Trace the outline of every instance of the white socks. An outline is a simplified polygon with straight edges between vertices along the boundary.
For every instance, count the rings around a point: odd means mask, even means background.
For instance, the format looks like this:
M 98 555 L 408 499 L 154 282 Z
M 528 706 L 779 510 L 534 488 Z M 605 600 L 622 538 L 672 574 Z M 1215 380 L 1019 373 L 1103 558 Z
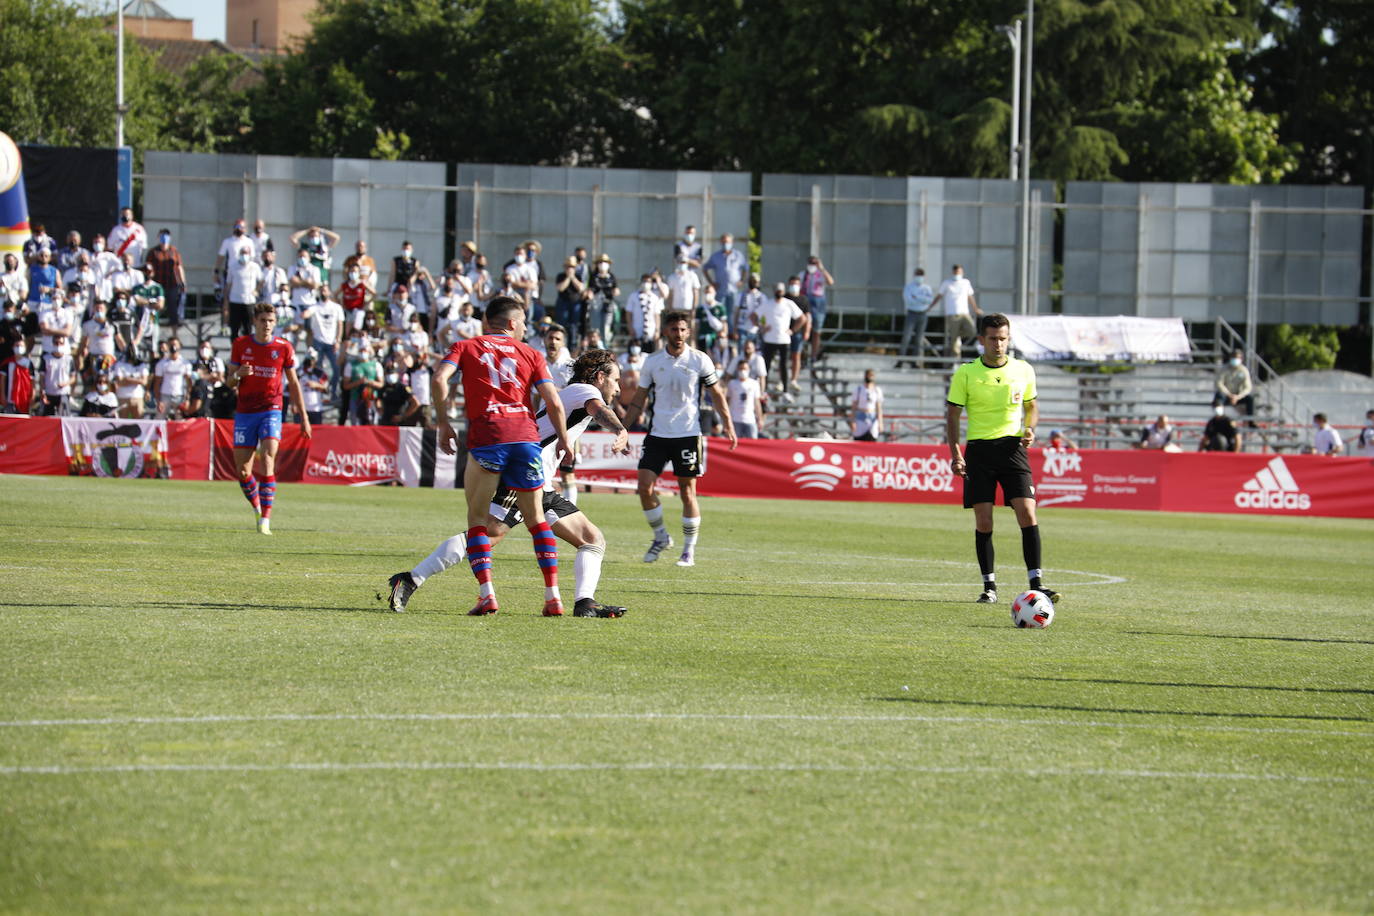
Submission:
M 684 551 L 692 550 L 696 546 L 701 521 L 700 517 L 691 518 L 683 517 L 682 522 L 682 528 L 684 536 L 684 543 L 683 547 Z
M 587 544 L 577 549 L 574 558 L 575 588 L 575 600 L 579 601 L 585 598 L 594 598 L 596 589 L 599 582 L 604 554 L 604 547 L 596 544 Z
M 422 585 L 425 580 L 465 560 L 466 556 L 466 532 L 450 538 L 439 544 L 431 554 L 410 572 L 416 586 Z
M 663 521 L 663 507 L 661 504 L 651 509 L 643 510 L 646 520 L 653 530 L 656 541 L 667 541 L 669 536 Z

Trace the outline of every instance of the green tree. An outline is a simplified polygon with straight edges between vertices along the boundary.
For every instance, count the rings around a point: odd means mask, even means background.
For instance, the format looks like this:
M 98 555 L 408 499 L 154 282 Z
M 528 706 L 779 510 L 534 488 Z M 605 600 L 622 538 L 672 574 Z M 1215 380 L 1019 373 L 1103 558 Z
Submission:
M 616 128 L 634 117 L 619 102 L 621 56 L 607 39 L 598 7 L 590 0 L 350 0 L 323 0 L 313 18 L 313 31 L 298 52 L 267 68 L 263 85 L 252 93 L 255 147 L 259 152 L 344 156 L 405 155 L 418 159 L 544 163 L 603 161 Z

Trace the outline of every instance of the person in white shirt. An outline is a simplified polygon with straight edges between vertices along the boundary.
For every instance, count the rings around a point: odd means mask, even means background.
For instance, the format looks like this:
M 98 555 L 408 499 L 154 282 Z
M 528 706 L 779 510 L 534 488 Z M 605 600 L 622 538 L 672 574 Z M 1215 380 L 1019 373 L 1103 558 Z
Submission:
M 122 258 L 126 254 L 130 256 L 134 264 L 144 264 L 148 237 L 146 231 L 142 225 L 134 220 L 132 208 L 125 207 L 120 210 L 119 220 L 107 235 L 106 240 L 109 249 L 118 257 Z
M 1328 422 L 1327 416 L 1323 413 L 1316 413 L 1313 417 L 1314 428 L 1313 445 L 1313 450 L 1316 454 L 1328 456 L 1338 456 L 1344 453 L 1344 443 L 1339 431 Z
M 112 275 L 122 269 L 121 259 L 107 248 L 105 237 L 97 234 L 92 241 L 92 254 L 91 267 L 95 275 L 95 300 L 109 302 L 113 299 Z
M 876 385 L 876 370 L 869 369 L 865 371 L 863 384 L 856 386 L 852 401 L 851 421 L 852 439 L 860 441 L 875 441 L 882 432 L 882 417 L 883 393 L 881 388 Z
M 251 256 L 256 251 L 256 247 L 247 235 L 245 222 L 241 217 L 233 223 L 231 234 L 222 240 L 217 252 L 214 268 L 214 275 L 218 281 L 224 277 L 226 269 L 236 261 L 238 254 L 245 244 L 249 246 Z M 262 260 L 259 256 L 254 260 Z
M 3 260 L 4 271 L 0 271 L 0 298 L 6 304 L 12 305 L 17 311 L 24 306 L 28 296 L 28 271 L 20 265 L 18 257 L 12 253 L 5 253 Z
M 751 439 L 758 438 L 763 425 L 762 393 L 759 381 L 751 375 L 750 361 L 746 359 L 739 359 L 735 374 L 726 387 L 726 398 L 730 412 L 738 437 L 742 439 Z
M 628 297 L 625 308 L 629 319 L 632 338 L 638 341 L 640 346 L 644 351 L 652 353 L 656 349 L 659 332 L 659 318 L 664 308 L 663 300 L 655 288 L 655 284 L 650 274 L 643 274 L 639 288 Z
M 1366 412 L 1366 422 L 1358 435 L 1355 452 L 1367 456 L 1374 455 L 1374 408 Z
M 144 415 L 145 387 L 148 381 L 148 366 L 131 346 L 121 356 L 114 366 L 112 374 L 115 390 L 120 406 L 120 416 L 131 419 L 139 419 Z
M 571 378 L 574 361 L 566 345 L 566 333 L 562 327 L 553 325 L 545 333 L 543 342 L 546 356 L 546 364 L 552 375 L 552 380 L 557 388 L 565 388 Z
M 793 333 L 802 325 L 803 312 L 792 299 L 786 296 L 786 287 L 781 282 L 775 286 L 774 297 L 761 305 L 754 311 L 754 322 L 762 343 L 763 354 L 768 373 L 772 374 L 777 363 L 784 400 L 791 400 L 792 396 L 789 390 L 789 352 Z
M 310 334 L 311 346 L 320 361 L 328 365 L 329 394 L 331 401 L 337 397 L 339 380 L 339 348 L 342 344 L 343 330 L 346 319 L 342 306 L 332 299 L 328 286 L 323 286 L 317 303 L 304 309 L 301 316 Z
M 317 301 L 317 292 L 322 284 L 321 271 L 312 261 L 309 250 L 303 247 L 299 249 L 297 259 L 288 272 L 288 283 L 291 295 L 291 304 L 300 312 Z
M 538 266 L 529 259 L 527 249 L 523 244 L 514 248 L 512 259 L 504 266 L 503 271 L 511 277 L 510 286 L 515 292 L 515 296 L 525 307 L 527 315 L 529 316 L 531 304 L 539 284 Z M 532 324 L 534 319 L 527 317 L 527 321 Z
M 389 338 L 393 339 L 402 338 L 407 334 L 412 317 L 418 314 L 410 299 L 408 285 L 400 284 L 395 289 L 388 307 L 387 314 L 386 330 Z
M 1155 422 L 1143 428 L 1139 439 L 1135 444 L 1135 448 L 1144 449 L 1171 451 L 1176 452 L 1180 450 L 1178 446 L 1171 441 L 1174 431 L 1167 415 L 1160 414 Z
M 180 343 L 176 338 L 172 338 L 168 345 L 168 355 L 156 363 L 154 370 L 154 400 L 157 406 L 157 416 L 161 419 L 179 416 L 185 405 L 192 380 L 193 368 L 191 363 L 181 356 Z
M 415 356 L 422 356 L 429 351 L 430 337 L 425 329 L 420 313 L 411 314 L 406 333 L 403 338 L 407 351 Z
M 667 279 L 667 283 L 669 291 L 665 307 L 671 309 L 686 311 L 694 315 L 701 300 L 701 290 L 702 284 L 699 275 L 690 270 L 685 257 L 679 256 L 674 270 Z
M 135 287 L 143 285 L 146 281 L 143 273 L 134 267 L 134 261 L 131 255 L 127 253 L 120 256 L 120 268 L 109 276 L 113 293 L 122 290 L 131 292 Z
M 71 347 L 66 338 L 59 338 L 58 347 L 54 354 L 44 356 L 42 363 L 42 387 L 43 395 L 40 410 L 42 416 L 70 416 L 69 399 L 75 379 L 75 362 L 71 354 Z
M 923 366 L 923 356 L 924 336 L 929 316 L 936 295 L 926 281 L 923 268 L 916 268 L 913 278 L 904 287 L 902 293 L 905 312 L 899 357 L 914 356 L 917 368 Z M 899 361 L 895 368 L 901 368 L 905 362 Z M 914 354 L 910 348 L 914 345 L 915 349 Z
M 73 336 L 76 326 L 76 317 L 74 311 L 66 302 L 64 295 L 58 295 L 61 291 L 54 291 L 52 302 L 46 304 L 39 310 L 38 317 L 39 330 L 42 335 L 43 356 L 56 355 L 59 348 L 59 342 L 64 344 Z
M 457 341 L 469 339 L 481 335 L 482 331 L 481 321 L 474 315 L 473 301 L 465 301 L 458 306 L 457 315 L 441 325 L 438 335 L 441 350 L 445 350 Z
M 767 401 L 767 365 L 754 339 L 748 339 L 742 347 L 742 358 L 749 363 L 751 377 L 757 382 L 760 388 L 762 400 Z
M 322 424 L 325 394 L 329 391 L 331 381 L 319 367 L 316 354 L 312 351 L 302 360 L 300 377 L 303 405 L 303 409 L 312 426 Z
M 92 318 L 82 324 L 83 336 L 77 353 L 78 361 L 88 381 L 96 376 L 109 370 L 115 361 L 116 354 L 127 347 L 127 343 L 108 316 L 108 306 L 102 302 L 96 302 L 92 311 Z
M 733 333 L 738 346 L 742 348 L 746 341 L 758 342 L 758 336 L 755 315 L 758 309 L 767 302 L 768 296 L 760 289 L 761 277 L 755 273 L 748 278 L 748 289 L 741 297 L 736 309 L 734 318 L 735 326 Z M 762 384 L 764 380 L 760 374 L 752 376 Z
M 227 320 L 232 339 L 247 334 L 252 330 L 251 310 L 258 303 L 258 292 L 262 285 L 263 268 L 252 255 L 252 244 L 246 241 L 241 241 L 226 269 L 225 297 L 228 304 Z
M 945 330 L 946 354 L 958 359 L 962 354 L 964 340 L 976 337 L 975 318 L 984 314 L 976 302 L 974 286 L 965 277 L 961 265 L 955 264 L 952 268 L 950 277 L 943 282 L 931 305 L 932 310 L 943 303 Z
M 97 275 L 90 263 L 90 257 L 84 252 L 77 257 L 75 264 L 62 274 L 62 284 L 70 290 L 75 283 L 84 294 L 88 303 L 94 300 L 97 284 Z
M 102 374 L 97 377 L 94 385 L 88 389 L 84 397 L 80 416 L 113 417 L 118 409 L 119 403 L 115 392 L 111 390 L 111 382 L 107 375 Z
M 677 566 L 695 566 L 694 554 L 702 518 L 696 492 L 696 479 L 706 471 L 706 448 L 701 425 L 701 390 L 705 388 L 722 422 L 732 451 L 737 445 L 737 437 L 720 380 L 709 356 L 691 346 L 691 322 L 688 313 L 676 310 L 663 315 L 664 347 L 646 358 L 634 399 L 626 415 L 625 427 L 633 427 L 652 400 L 642 457 L 638 464 L 638 493 L 645 518 L 655 534 L 643 560 L 652 564 L 672 542 L 663 521 L 663 508 L 655 490 L 658 477 L 670 461 L 678 483 L 683 506 L 682 528 L 685 542 Z
M 276 263 L 275 251 L 267 249 L 262 256 L 262 278 L 257 293 L 257 301 L 270 303 L 277 307 L 292 302 L 290 279 L 287 270 Z
M 255 220 L 253 231 L 248 237 L 254 247 L 254 256 L 256 260 L 262 261 L 266 252 L 276 250 L 270 234 L 266 232 L 264 221 L 260 219 Z

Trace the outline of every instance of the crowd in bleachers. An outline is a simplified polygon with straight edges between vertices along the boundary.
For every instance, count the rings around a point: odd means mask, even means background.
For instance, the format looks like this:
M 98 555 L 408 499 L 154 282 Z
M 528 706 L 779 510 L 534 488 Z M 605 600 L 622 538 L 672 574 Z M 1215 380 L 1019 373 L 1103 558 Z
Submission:
M 214 275 L 220 327 L 184 324 L 186 284 L 181 254 L 166 228 L 152 241 L 126 208 L 114 228 L 85 247 L 77 231 L 60 243 L 36 223 L 21 255 L 6 254 L 0 279 L 5 311 L 0 337 L 6 412 L 167 417 L 232 416 L 234 393 L 224 384 L 226 352 L 217 352 L 213 341 L 249 333 L 253 306 L 266 301 L 277 310 L 277 334 L 296 345 L 307 411 L 315 422 L 404 425 L 429 423 L 429 375 L 452 343 L 482 333 L 482 309 L 496 295 L 512 296 L 525 305 L 531 344 L 545 352 L 553 373 L 566 375 L 577 355 L 586 348 L 608 348 L 620 354 L 625 405 L 632 399 L 642 358 L 657 347 L 660 316 L 671 308 L 692 314 L 697 347 L 712 355 L 737 402 L 741 420 L 760 421 L 765 404 L 793 401 L 803 362 L 818 357 L 827 286 L 834 282 L 818 258 L 768 292 L 728 233 L 708 258 L 690 225 L 673 246 L 673 270 L 666 276 L 654 269 L 624 277 L 606 253 L 590 259 L 587 247 L 577 246 L 550 269 L 537 239 L 518 244 L 505 258 L 490 258 L 469 240 L 444 268 L 422 264 L 409 241 L 380 265 L 360 238 L 342 255 L 343 238 L 328 228 L 313 226 L 291 233 L 280 248 L 262 221 L 235 220 L 215 257 Z M 195 352 L 182 356 L 183 338 Z

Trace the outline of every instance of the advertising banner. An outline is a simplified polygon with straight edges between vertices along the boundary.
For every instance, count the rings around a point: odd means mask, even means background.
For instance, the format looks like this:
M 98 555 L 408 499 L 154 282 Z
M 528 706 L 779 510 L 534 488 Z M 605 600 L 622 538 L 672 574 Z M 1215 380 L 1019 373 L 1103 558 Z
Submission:
M 170 476 L 170 468 L 167 463 L 168 438 L 166 421 L 107 418 L 60 418 L 59 423 L 63 448 L 71 475 L 133 478 L 144 477 L 153 478 Z
M 371 426 L 342 427 L 321 425 L 312 427 L 313 435 L 308 442 L 308 451 L 304 461 L 303 473 L 293 478 L 308 483 L 359 485 L 398 480 L 397 454 L 399 437 L 397 427 Z M 298 441 L 307 442 L 299 438 L 299 427 L 291 424 Z
M 1132 361 L 1181 361 L 1190 359 L 1190 342 L 1181 318 L 1150 318 L 1131 316 L 1018 315 L 1011 328 L 1012 346 L 1028 360 L 1044 359 L 1098 361 L 1113 360 Z
M 69 461 L 64 451 L 59 419 L 52 418 L 33 418 L 3 415 L 0 419 L 0 473 L 15 474 L 68 474 Z

